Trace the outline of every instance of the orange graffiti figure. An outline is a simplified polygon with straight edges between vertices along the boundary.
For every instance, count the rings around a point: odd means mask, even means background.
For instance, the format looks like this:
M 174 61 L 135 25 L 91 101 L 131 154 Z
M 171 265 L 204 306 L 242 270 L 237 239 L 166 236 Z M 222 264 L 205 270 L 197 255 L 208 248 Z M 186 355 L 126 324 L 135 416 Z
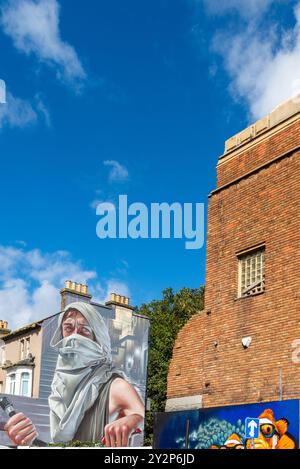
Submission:
M 219 447 L 215 445 L 211 446 L 211 449 L 219 449 L 223 450 L 230 449 L 245 449 L 241 438 L 236 434 L 232 434 L 228 439 L 223 446 Z
M 259 438 L 254 440 L 254 449 L 296 449 L 296 443 L 293 437 L 287 432 L 289 423 L 285 418 L 276 421 L 274 415 L 273 410 L 267 409 L 259 416 L 260 422 L 260 431 Z M 247 440 L 246 445 L 246 449 L 251 449 L 251 440 Z

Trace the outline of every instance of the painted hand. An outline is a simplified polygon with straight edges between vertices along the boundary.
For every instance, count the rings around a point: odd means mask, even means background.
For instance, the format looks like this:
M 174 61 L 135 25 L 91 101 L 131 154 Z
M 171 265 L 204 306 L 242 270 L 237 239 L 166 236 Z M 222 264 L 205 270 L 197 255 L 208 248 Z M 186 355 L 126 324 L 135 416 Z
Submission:
M 105 427 L 105 436 L 104 440 L 106 447 L 127 447 L 129 442 L 129 438 L 132 432 L 134 432 L 142 421 L 143 417 L 137 414 L 133 414 L 120 419 L 110 424 Z
M 8 436 L 13 443 L 18 446 L 25 446 L 29 445 L 36 439 L 38 435 L 34 426 L 30 419 L 23 414 L 22 413 L 18 413 L 10 419 L 7 423 L 4 428 Z

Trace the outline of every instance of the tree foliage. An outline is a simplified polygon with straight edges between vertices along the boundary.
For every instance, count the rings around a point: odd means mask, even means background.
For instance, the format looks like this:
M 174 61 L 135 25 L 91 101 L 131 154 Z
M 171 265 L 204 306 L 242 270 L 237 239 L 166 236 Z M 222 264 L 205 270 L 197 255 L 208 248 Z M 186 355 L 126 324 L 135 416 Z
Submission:
M 139 313 L 146 316 L 150 319 L 150 343 L 149 356 L 148 385 L 147 390 L 148 394 L 148 398 L 151 402 L 151 410 L 147 413 L 146 428 L 146 444 L 153 445 L 153 430 L 154 412 L 164 412 L 167 396 L 167 380 L 169 365 L 172 358 L 174 344 L 179 332 L 192 316 L 200 311 L 204 308 L 204 287 L 198 289 L 191 289 L 185 288 L 176 293 L 171 288 L 164 290 L 162 299 L 141 306 Z

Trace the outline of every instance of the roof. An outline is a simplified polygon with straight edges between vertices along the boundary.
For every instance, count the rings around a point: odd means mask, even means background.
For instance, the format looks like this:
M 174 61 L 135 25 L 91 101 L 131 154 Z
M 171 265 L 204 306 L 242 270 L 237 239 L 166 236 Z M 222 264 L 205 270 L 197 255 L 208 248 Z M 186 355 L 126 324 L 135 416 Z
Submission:
M 7 341 L 15 337 L 22 335 L 26 333 L 34 330 L 40 328 L 44 320 L 40 320 L 42 321 L 32 323 L 28 325 L 14 331 L 5 336 L 1 337 L 2 340 Z
M 42 325 L 46 320 L 59 315 L 62 313 L 60 312 L 53 315 L 47 317 L 38 321 L 34 322 L 19 329 L 15 330 L 8 334 L 1 337 L 2 340 L 7 341 L 14 338 L 27 333 L 28 332 L 32 331 L 41 327 Z M 111 309 L 111 306 L 107 305 L 103 305 L 99 303 L 89 302 L 93 306 L 97 306 L 106 309 Z M 134 312 L 133 308 L 127 308 L 132 310 L 132 314 L 137 317 L 148 320 L 149 322 L 149 318 L 140 314 Z M 124 305 L 120 305 L 118 306 L 122 306 Z
M 221 155 L 220 159 L 224 158 L 229 153 L 233 152 L 238 148 L 250 142 L 259 136 L 264 134 L 280 124 L 290 119 L 294 116 L 299 115 L 300 111 L 300 94 L 278 105 L 271 113 L 256 122 L 241 132 L 228 139 L 225 143 L 225 153 Z

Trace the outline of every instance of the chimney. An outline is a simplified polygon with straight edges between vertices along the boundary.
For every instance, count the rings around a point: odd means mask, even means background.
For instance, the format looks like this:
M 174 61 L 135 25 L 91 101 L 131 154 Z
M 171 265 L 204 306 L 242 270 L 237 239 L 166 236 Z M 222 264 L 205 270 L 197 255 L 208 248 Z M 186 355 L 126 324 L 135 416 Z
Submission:
M 130 300 L 128 297 L 120 295 L 115 293 L 111 293 L 110 298 L 110 299 L 107 303 L 106 301 L 106 306 L 121 306 L 125 308 L 133 310 L 134 308 L 130 306 Z
M 0 338 L 5 336 L 11 333 L 11 330 L 8 329 L 8 322 L 3 320 L 0 320 Z
M 60 291 L 61 297 L 61 312 L 65 309 L 68 304 L 79 301 L 90 302 L 93 296 L 88 293 L 88 286 L 75 282 L 68 280 L 65 283 L 65 287 Z

